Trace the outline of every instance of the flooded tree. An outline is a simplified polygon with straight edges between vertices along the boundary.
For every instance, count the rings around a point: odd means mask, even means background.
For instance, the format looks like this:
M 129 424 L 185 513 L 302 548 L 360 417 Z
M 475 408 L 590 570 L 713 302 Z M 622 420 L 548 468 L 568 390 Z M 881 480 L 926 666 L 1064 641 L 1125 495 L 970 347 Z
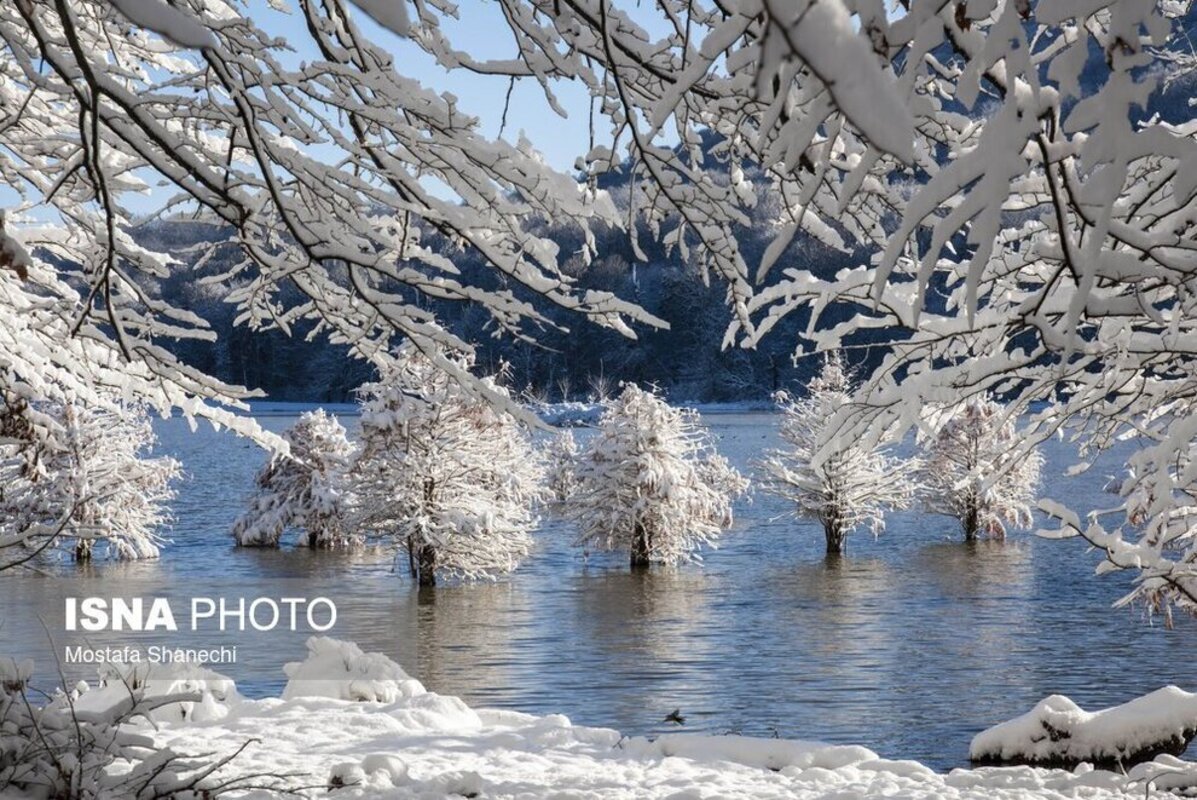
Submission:
M 340 422 L 320 409 L 304 414 L 283 436 L 289 447 L 288 454 L 272 456 L 256 476 L 256 490 L 249 500 L 249 507 L 234 525 L 233 534 L 239 546 L 278 546 L 283 533 L 291 527 L 304 531 L 309 548 L 329 548 L 347 545 L 357 539 L 345 523 L 352 500 L 347 475 L 355 450 Z
M 473 367 L 470 355 L 450 352 L 429 356 L 412 344 L 403 346 L 376 382 L 363 385 L 360 449 L 352 470 L 359 511 L 353 518 L 356 527 L 395 539 L 407 559 L 411 575 L 423 586 L 434 586 L 439 576 L 469 579 L 492 578 L 515 569 L 532 547 L 531 531 L 537 523 L 535 509 L 542 498 L 543 467 L 525 424 L 488 402 L 485 396 L 438 367 L 438 361 L 449 359 L 463 372 Z M 482 376 L 488 394 L 506 394 L 497 376 Z
M 910 463 L 888 456 L 883 449 L 844 435 L 839 428 L 851 399 L 850 380 L 839 353 L 827 354 L 820 372 L 809 384 L 807 395 L 798 399 L 783 391 L 775 396 L 782 412 L 780 435 L 786 447 L 769 451 L 757 464 L 762 490 L 792 502 L 795 516 L 819 521 L 824 530 L 828 555 L 843 553 L 848 534 L 861 526 L 878 535 L 884 528 L 886 510 L 908 507 L 914 495 Z
M 713 441 L 694 411 L 671 406 L 653 392 L 628 383 L 616 397 L 606 400 L 596 435 L 588 441 L 575 462 L 573 490 L 566 504 L 566 514 L 579 525 L 579 545 L 590 551 L 628 551 L 632 567 L 697 559 L 701 546 L 713 545 L 733 521 L 732 502 L 748 489 L 748 481 L 716 452 Z
M 918 472 L 923 505 L 931 512 L 957 518 L 967 541 L 974 541 L 980 534 L 1004 539 L 1008 526 L 1028 527 L 1032 520 L 1032 509 L 1039 486 L 1043 457 L 1037 450 L 1024 451 L 1014 422 L 1004 408 L 992 400 L 976 399 L 937 415 L 942 419 L 924 446 L 925 457 Z
M 13 552 L 13 557 L 0 557 L 0 568 L 66 542 L 77 561 L 90 561 L 99 542 L 113 556 L 129 559 L 157 557 L 160 530 L 170 519 L 168 503 L 176 496 L 171 484 L 181 475 L 180 463 L 172 458 L 150 456 L 157 439 L 144 406 L 118 403 L 116 410 L 73 403 L 34 407 L 10 398 L 0 413 L 0 553 Z M 34 425 L 42 426 L 48 434 L 39 436 Z

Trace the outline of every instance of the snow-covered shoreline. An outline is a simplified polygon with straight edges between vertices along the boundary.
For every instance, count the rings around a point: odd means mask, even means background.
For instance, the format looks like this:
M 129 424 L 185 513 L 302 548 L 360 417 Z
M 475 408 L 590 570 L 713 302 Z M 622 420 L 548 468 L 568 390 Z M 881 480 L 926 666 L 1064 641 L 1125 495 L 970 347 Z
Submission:
M 306 661 L 285 667 L 290 681 L 282 697 L 249 701 L 212 673 L 198 673 L 182 684 L 179 673 L 149 690 L 165 694 L 202 687 L 203 701 L 156 713 L 154 724 L 144 729 L 160 745 L 180 752 L 225 755 L 250 742 L 221 775 L 256 773 L 284 775 L 292 786 L 314 787 L 306 795 L 345 798 L 616 798 L 919 798 L 1108 798 L 1143 795 L 1148 781 L 1163 789 L 1160 774 L 1173 773 L 1181 762 L 1165 757 L 1122 774 L 1081 766 L 1072 771 L 1023 767 L 957 769 L 943 775 L 917 762 L 884 759 L 865 747 L 779 739 L 681 734 L 628 738 L 611 729 L 577 726 L 561 715 L 535 716 L 512 711 L 470 708 L 461 699 L 430 693 L 389 659 L 331 639 L 312 639 Z M 280 796 L 278 789 L 254 789 L 242 796 L 255 799 Z M 92 690 L 82 700 L 97 703 L 109 689 Z

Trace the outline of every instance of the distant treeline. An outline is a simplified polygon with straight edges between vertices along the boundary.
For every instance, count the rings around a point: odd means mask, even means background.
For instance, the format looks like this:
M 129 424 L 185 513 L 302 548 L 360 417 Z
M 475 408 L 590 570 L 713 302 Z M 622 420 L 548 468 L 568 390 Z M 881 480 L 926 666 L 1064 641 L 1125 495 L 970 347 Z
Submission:
M 642 239 L 647 261 L 636 260 L 625 230 L 599 232 L 598 255 L 588 266 L 576 255 L 565 260 L 565 269 L 577 282 L 578 291 L 603 290 L 633 301 L 670 324 L 667 330 L 637 326 L 637 340 L 628 338 L 532 296 L 520 287 L 510 287 L 521 298 L 532 300 L 552 324 L 531 331 L 536 345 L 496 332 L 494 323 L 482 309 L 467 303 L 428 300 L 411 293 L 411 299 L 429 309 L 456 335 L 477 345 L 479 367 L 493 373 L 501 361 L 509 363 L 511 388 L 551 400 L 582 399 L 625 381 L 656 385 L 675 401 L 718 402 L 765 399 L 778 389 L 799 387 L 819 368 L 814 359 L 793 359 L 807 315 L 797 313 L 781 323 L 756 350 L 720 347 L 732 313 L 726 302 L 726 287 L 716 279 L 705 281 L 698 268 Z M 319 402 L 349 401 L 356 387 L 373 377 L 371 368 L 322 336 L 306 339 L 311 326 L 297 328 L 290 336 L 276 330 L 256 332 L 234 322 L 238 312 L 226 299 L 231 287 L 200 283 L 198 276 L 218 273 L 228 262 L 211 261 L 196 269 L 188 260 L 197 243 L 228 235 L 209 225 L 177 220 L 148 222 L 136 231 L 141 244 L 172 254 L 186 265 L 156 287 L 164 298 L 195 311 L 210 322 L 218 338 L 213 342 L 182 341 L 166 344 L 188 363 L 225 381 L 264 391 L 271 399 Z M 828 275 L 857 260 L 799 236 L 774 271 L 794 263 Z M 497 288 L 495 271 L 483 268 L 473 252 L 456 252 L 453 257 L 464 283 Z M 563 254 L 576 252 L 583 246 L 579 231 L 546 228 L 538 232 L 555 240 Z M 766 238 L 747 236 L 739 243 L 751 266 L 759 260 Z M 282 301 L 303 302 L 297 290 L 283 290 Z M 235 247 L 221 249 L 223 259 L 236 258 Z

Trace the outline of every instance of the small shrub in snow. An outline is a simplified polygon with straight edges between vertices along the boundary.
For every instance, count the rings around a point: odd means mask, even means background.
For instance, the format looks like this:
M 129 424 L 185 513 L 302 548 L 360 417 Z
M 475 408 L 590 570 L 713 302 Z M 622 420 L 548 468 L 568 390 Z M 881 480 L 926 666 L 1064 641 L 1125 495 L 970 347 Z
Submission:
M 152 737 L 130 724 L 183 702 L 201 702 L 201 692 L 150 695 L 145 686 L 127 682 L 109 692 L 54 693 L 44 702 L 28 686 L 33 665 L 0 657 L 0 795 L 71 800 L 114 800 L 118 798 L 174 798 L 178 800 L 206 800 L 253 787 L 286 789 L 278 780 L 257 776 L 233 777 L 213 775 L 232 761 L 240 751 L 224 758 L 190 757 L 155 745 Z
M 225 718 L 232 708 L 243 702 L 233 680 L 212 670 L 195 663 L 158 663 L 148 662 L 102 664 L 98 670 L 100 685 L 88 689 L 75 700 L 75 712 L 100 713 L 127 700 L 130 690 L 135 690 L 145 703 L 154 706 L 143 711 L 142 716 L 154 722 L 208 722 Z M 167 703 L 158 703 L 163 698 L 169 698 Z
M 823 525 L 828 554 L 843 553 L 848 533 L 863 526 L 876 535 L 884 529 L 884 515 L 888 509 L 908 507 L 915 493 L 909 475 L 912 465 L 839 431 L 837 415 L 850 401 L 850 381 L 839 354 L 827 355 L 820 373 L 809 383 L 807 396 L 798 399 L 782 391 L 775 396 L 782 412 L 780 436 L 787 447 L 767 452 L 757 465 L 763 490 L 791 501 L 797 517 L 817 520 Z
M 6 403 L 0 415 L 0 539 L 4 546 L 20 545 L 43 550 L 63 540 L 71 541 L 76 559 L 91 559 L 95 542 L 103 542 L 111 554 L 130 559 L 156 557 L 160 541 L 158 531 L 169 519 L 167 504 L 175 496 L 171 484 L 180 474 L 180 465 L 174 458 L 147 456 L 157 440 L 144 407 L 134 404 L 117 405 L 117 410 L 68 404 L 33 409 L 22 402 Z M 41 436 L 32 420 L 36 418 L 49 433 Z
M 434 586 L 438 575 L 468 579 L 493 577 L 514 570 L 532 547 L 531 531 L 538 522 L 534 510 L 542 496 L 543 465 L 524 426 L 411 345 L 401 348 L 392 364 L 383 370 L 380 380 L 360 388 L 362 409 L 360 454 L 354 466 L 354 487 L 362 510 L 358 521 L 363 527 L 394 538 L 406 552 L 411 573 L 421 585 Z M 445 353 L 436 355 L 463 374 L 472 367 L 472 356 Z M 506 398 L 507 392 L 492 375 L 479 380 L 490 393 Z
M 351 500 L 348 495 L 346 476 L 354 451 L 344 428 L 336 418 L 320 409 L 304 413 L 283 436 L 290 446 L 290 454 L 273 457 L 262 469 L 256 478 L 257 490 L 249 502 L 249 508 L 234 524 L 233 534 L 239 546 L 277 546 L 284 532 L 291 527 L 305 532 L 307 545 L 312 548 L 330 548 L 351 544 L 355 538 L 349 531 L 346 520 Z
M 925 445 L 925 455 L 919 474 L 924 506 L 931 512 L 953 517 L 959 520 L 966 538 L 971 541 L 984 534 L 998 538 L 1005 538 L 1008 525 L 1026 527 L 1032 523 L 1032 508 L 1039 485 L 1043 456 L 1036 451 L 1024 452 L 1013 421 L 1006 416 L 1002 407 L 991 400 L 975 399 L 949 412 Z
M 616 398 L 606 400 L 597 432 L 576 460 L 574 490 L 565 513 L 579 525 L 579 544 L 588 550 L 628 550 L 633 566 L 645 566 L 652 562 L 673 563 L 694 558 L 699 547 L 714 544 L 722 532 L 732 524 L 732 501 L 746 491 L 749 483 L 715 450 L 709 433 L 702 427 L 695 411 L 675 408 L 650 391 L 628 384 Z

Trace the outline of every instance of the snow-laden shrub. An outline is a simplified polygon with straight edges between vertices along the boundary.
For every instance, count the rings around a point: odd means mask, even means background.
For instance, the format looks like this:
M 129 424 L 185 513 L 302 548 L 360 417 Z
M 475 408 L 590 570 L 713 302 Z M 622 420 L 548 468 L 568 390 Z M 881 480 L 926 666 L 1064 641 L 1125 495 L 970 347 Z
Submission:
M 1008 526 L 1027 527 L 1032 523 L 1032 509 L 1039 486 L 1043 457 L 1036 449 L 1025 453 L 1013 421 L 999 404 L 987 399 L 975 399 L 941 413 L 942 419 L 924 445 L 924 458 L 918 473 L 923 503 L 929 512 L 957 518 L 967 539 L 974 540 L 981 534 L 1004 539 Z
M 350 701 L 391 703 L 401 699 L 416 697 L 425 693 L 424 687 L 404 671 L 402 667 L 381 653 L 364 653 L 356 644 L 326 637 L 312 636 L 306 642 L 307 656 L 304 661 L 285 664 L 284 671 L 289 679 L 282 696 L 284 700 L 306 697 L 327 697 Z
M 95 542 L 102 542 L 110 554 L 128 559 L 156 557 L 160 541 L 158 532 L 169 520 L 168 503 L 175 496 L 171 484 L 181 473 L 179 462 L 172 458 L 148 456 L 157 440 L 144 405 L 120 402 L 115 408 L 65 404 L 34 408 L 22 402 L 5 403 L 0 413 L 0 542 L 5 546 L 24 545 L 18 557 L 0 559 L 0 567 L 63 541 L 71 542 L 76 559 L 91 559 Z
M 795 516 L 819 521 L 824 529 L 828 553 L 843 553 L 848 533 L 863 526 L 875 535 L 884 530 L 886 511 L 909 506 L 915 491 L 909 475 L 913 465 L 890 456 L 882 449 L 842 433 L 838 427 L 838 415 L 851 400 L 850 379 L 838 354 L 828 354 L 819 374 L 809 383 L 807 395 L 798 399 L 783 391 L 775 395 L 782 412 L 780 435 L 785 448 L 768 451 L 757 464 L 762 490 L 792 502 Z
M 1071 767 L 1083 762 L 1106 768 L 1119 769 L 1166 754 L 1180 756 L 1197 733 L 1197 696 L 1172 685 L 1120 705 L 1088 713 L 1065 695 L 1052 695 L 1041 701 L 1029 712 L 977 734 L 970 744 L 970 757 L 975 763 L 988 764 L 1014 763 L 1050 767 Z
M 29 686 L 33 665 L 0 657 L 0 795 L 61 800 L 116 800 L 120 798 L 173 798 L 177 800 L 207 800 L 254 786 L 273 789 L 286 789 L 279 781 L 261 776 L 232 777 L 214 774 L 228 765 L 237 754 L 215 759 L 205 756 L 187 756 L 170 749 L 156 746 L 152 737 L 137 731 L 132 723 L 186 703 L 202 702 L 201 692 L 153 693 L 134 682 L 120 684 L 112 690 L 57 691 L 44 699 Z
M 531 531 L 538 522 L 534 507 L 542 500 L 543 465 L 525 426 L 409 344 L 381 372 L 380 381 L 364 385 L 360 390 L 362 411 L 359 455 L 353 467 L 354 487 L 360 509 L 354 523 L 372 532 L 393 538 L 406 553 L 411 575 L 422 585 L 434 585 L 438 576 L 469 579 L 492 578 L 515 569 L 532 547 Z M 474 364 L 471 356 L 455 353 L 437 354 L 465 374 Z M 508 396 L 494 375 L 480 378 L 482 387 L 493 396 Z
M 331 548 L 350 544 L 356 539 L 346 524 L 351 500 L 346 473 L 353 459 L 354 447 L 347 437 L 346 430 L 335 417 L 318 409 L 303 414 L 283 435 L 290 447 L 289 454 L 272 457 L 256 476 L 256 490 L 249 500 L 249 507 L 234 525 L 233 534 L 239 546 L 277 546 L 286 530 L 297 529 L 305 532 L 307 545 L 312 548 Z
M 578 543 L 588 551 L 607 550 L 629 551 L 633 567 L 696 559 L 699 547 L 715 544 L 722 532 L 732 524 L 732 502 L 747 490 L 749 482 L 715 451 L 713 440 L 693 410 L 674 408 L 654 393 L 628 383 L 617 397 L 606 400 L 597 432 L 576 459 L 574 474 L 575 486 L 565 512 L 579 527 Z

